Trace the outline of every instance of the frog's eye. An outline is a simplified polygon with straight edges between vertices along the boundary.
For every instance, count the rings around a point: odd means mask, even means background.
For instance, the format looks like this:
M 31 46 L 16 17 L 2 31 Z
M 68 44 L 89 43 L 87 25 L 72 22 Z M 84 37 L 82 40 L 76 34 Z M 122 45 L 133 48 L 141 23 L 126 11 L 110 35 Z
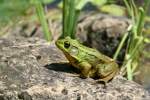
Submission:
M 64 43 L 64 47 L 67 48 L 71 47 L 70 46 L 70 42 L 69 41 L 65 41 Z

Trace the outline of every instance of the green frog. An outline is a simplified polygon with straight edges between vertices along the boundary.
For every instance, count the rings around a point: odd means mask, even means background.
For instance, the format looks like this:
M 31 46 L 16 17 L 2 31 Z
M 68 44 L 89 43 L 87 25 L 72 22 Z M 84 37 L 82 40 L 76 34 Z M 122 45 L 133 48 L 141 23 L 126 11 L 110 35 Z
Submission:
M 114 60 L 107 56 L 106 56 L 95 49 L 87 47 L 82 44 L 78 41 L 74 39 L 69 38 L 71 37 L 67 37 L 63 39 L 60 39 L 55 42 L 57 47 L 61 50 L 69 61 L 70 64 L 76 68 L 80 70 L 81 74 L 79 75 L 83 78 L 89 78 L 87 77 L 94 78 L 98 78 L 97 82 L 98 81 L 101 81 L 107 83 L 109 81 L 118 73 L 119 69 L 118 65 Z

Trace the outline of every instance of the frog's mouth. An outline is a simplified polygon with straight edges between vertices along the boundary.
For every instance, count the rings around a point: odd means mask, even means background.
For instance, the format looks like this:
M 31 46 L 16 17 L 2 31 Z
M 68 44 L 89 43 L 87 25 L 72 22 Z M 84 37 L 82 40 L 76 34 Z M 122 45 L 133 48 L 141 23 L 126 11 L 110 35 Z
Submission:
M 62 49 L 62 44 L 60 40 L 57 40 L 55 43 L 56 46 L 60 49 Z
M 58 48 L 64 52 L 65 51 L 66 51 L 63 45 L 63 41 L 59 40 L 58 39 L 55 43 L 55 44 Z

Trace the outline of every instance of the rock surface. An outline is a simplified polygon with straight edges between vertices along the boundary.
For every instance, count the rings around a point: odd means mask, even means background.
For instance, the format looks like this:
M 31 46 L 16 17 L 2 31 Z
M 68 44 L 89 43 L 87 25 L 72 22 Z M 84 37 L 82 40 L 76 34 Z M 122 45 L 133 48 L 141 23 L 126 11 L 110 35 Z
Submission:
M 124 78 L 120 76 L 117 76 L 110 82 L 105 86 L 102 84 L 92 84 L 96 81 L 90 78 L 86 79 L 82 79 L 74 76 L 78 72 L 74 68 L 64 63 L 59 62 L 67 62 L 61 51 L 60 51 L 55 47 L 54 43 L 48 44 L 43 40 L 38 38 L 33 38 L 19 39 L 21 38 L 11 39 L 1 38 L 0 41 L 0 100 L 150 100 L 150 94 L 140 85 L 132 81 L 128 81 Z
M 117 49 L 120 42 L 125 33 L 127 33 L 128 28 L 131 24 L 131 20 L 127 19 L 128 18 L 122 17 L 111 16 L 104 14 L 92 13 L 88 13 L 90 14 L 83 15 L 83 18 L 81 18 L 78 24 L 77 35 L 77 36 L 80 40 L 81 41 L 86 45 L 90 47 L 95 48 L 106 55 L 110 57 L 113 57 L 116 50 Z M 125 53 L 127 44 L 126 42 L 123 46 L 123 47 L 119 53 L 117 61 L 121 64 L 124 58 Z

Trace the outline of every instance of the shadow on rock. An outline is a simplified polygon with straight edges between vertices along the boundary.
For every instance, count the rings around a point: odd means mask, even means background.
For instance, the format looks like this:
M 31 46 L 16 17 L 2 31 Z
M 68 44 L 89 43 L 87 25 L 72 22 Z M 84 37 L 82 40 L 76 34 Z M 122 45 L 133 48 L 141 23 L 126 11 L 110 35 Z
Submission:
M 79 73 L 79 70 L 78 70 L 68 63 L 62 63 L 64 64 L 56 63 L 53 63 L 49 64 L 44 66 L 44 67 L 50 70 L 52 70 L 60 72 L 73 73 Z

